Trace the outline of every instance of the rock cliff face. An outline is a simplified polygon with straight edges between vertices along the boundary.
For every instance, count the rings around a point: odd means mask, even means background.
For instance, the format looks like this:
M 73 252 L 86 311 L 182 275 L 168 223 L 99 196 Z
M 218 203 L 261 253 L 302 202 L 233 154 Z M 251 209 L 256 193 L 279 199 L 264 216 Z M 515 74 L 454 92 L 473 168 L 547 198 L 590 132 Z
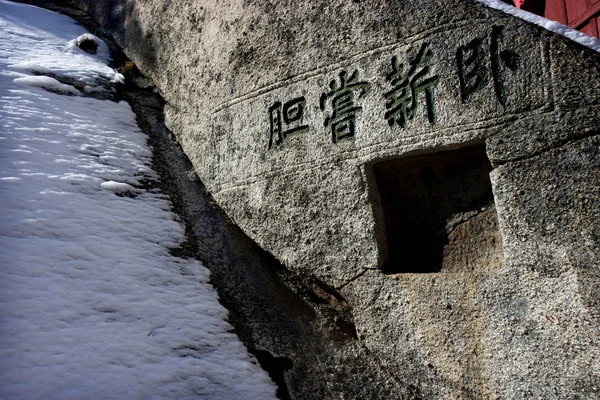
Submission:
M 59 2 L 83 11 L 121 46 L 164 95 L 167 124 L 216 202 L 244 232 L 308 285 L 334 315 L 344 344 L 336 344 L 342 357 L 329 357 L 327 349 L 304 378 L 293 369 L 311 369 L 308 356 L 276 368 L 293 398 L 405 398 L 409 399 L 600 398 L 600 55 L 547 31 L 472 1 L 264 1 L 80 0 Z M 269 350 L 272 364 L 295 351 L 272 340 Z M 302 379 L 320 374 L 326 389 L 317 394 Z M 347 364 L 344 357 L 363 360 Z

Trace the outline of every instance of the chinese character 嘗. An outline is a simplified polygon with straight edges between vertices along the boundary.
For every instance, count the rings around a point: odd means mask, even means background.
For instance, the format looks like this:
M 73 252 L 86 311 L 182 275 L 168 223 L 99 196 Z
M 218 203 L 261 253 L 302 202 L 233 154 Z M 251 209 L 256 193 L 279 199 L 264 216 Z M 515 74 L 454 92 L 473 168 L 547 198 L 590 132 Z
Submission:
M 356 132 L 356 115 L 363 107 L 355 105 L 355 97 L 357 92 L 359 99 L 368 93 L 371 85 L 367 82 L 362 82 L 358 81 L 358 70 L 356 70 L 348 77 L 347 71 L 342 71 L 339 76 L 340 77 L 339 86 L 337 80 L 332 80 L 329 85 L 331 90 L 329 93 L 322 93 L 320 100 L 320 107 L 324 112 L 327 101 L 331 100 L 331 105 L 332 111 L 331 115 L 326 117 L 325 122 L 325 126 L 331 126 L 332 138 L 334 143 L 344 139 L 350 139 L 354 137 Z

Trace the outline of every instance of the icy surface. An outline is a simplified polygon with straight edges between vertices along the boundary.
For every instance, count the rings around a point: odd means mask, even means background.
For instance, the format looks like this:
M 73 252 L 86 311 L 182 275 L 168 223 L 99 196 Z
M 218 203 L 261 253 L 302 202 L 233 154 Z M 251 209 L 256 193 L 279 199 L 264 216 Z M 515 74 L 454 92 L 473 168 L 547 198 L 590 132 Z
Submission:
M 111 191 L 116 194 L 126 195 L 132 195 L 140 192 L 140 190 L 126 183 L 112 181 L 108 181 L 101 184 L 101 188 L 105 190 Z
M 98 81 L 116 81 L 117 73 L 106 65 L 108 54 L 100 40 L 98 54 L 89 55 L 70 44 L 86 31 L 68 18 L 41 9 L 0 1 L 0 399 L 274 399 L 275 387 L 225 322 L 227 314 L 209 283 L 209 271 L 196 261 L 171 256 L 168 249 L 179 245 L 184 238 L 184 228 L 172 211 L 169 199 L 146 183 L 157 178 L 150 165 L 150 151 L 128 104 L 97 100 L 81 95 L 67 96 L 56 93 L 56 89 L 75 88 L 58 81 L 77 82 L 92 91 Z
M 548 30 L 564 36 L 589 48 L 598 52 L 600 52 L 600 40 L 579 31 L 573 29 L 558 22 L 550 20 L 512 6 L 499 0 L 477 0 L 477 1 L 486 5 L 517 17 L 540 26 Z
M 14 79 L 15 84 L 16 83 L 33 86 L 37 86 L 45 89 L 49 91 L 57 92 L 65 94 L 70 94 L 77 95 L 80 93 L 75 87 L 62 83 L 55 79 L 47 76 L 28 76 Z

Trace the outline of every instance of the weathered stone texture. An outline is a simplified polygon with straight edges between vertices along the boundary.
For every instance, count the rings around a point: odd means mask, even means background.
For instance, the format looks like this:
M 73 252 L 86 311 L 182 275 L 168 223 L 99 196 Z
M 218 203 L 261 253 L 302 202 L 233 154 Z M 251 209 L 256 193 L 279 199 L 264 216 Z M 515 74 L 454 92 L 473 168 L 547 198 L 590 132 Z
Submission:
M 77 1 L 113 36 L 146 75 L 152 78 L 167 101 L 166 115 L 169 126 L 217 203 L 253 240 L 284 263 L 287 268 L 340 291 L 351 310 L 360 343 L 404 389 L 404 398 L 451 399 L 511 398 L 594 398 L 600 396 L 599 345 L 599 207 L 600 55 L 547 31 L 469 0 L 457 1 L 174 1 L 160 0 L 99 2 Z M 478 148 L 472 160 L 489 157 L 492 195 L 487 204 L 462 179 L 457 193 L 475 193 L 466 201 L 454 201 L 449 183 L 454 176 L 482 176 L 468 155 L 458 172 L 451 162 L 440 168 L 422 167 L 420 176 L 401 178 L 415 183 L 410 196 L 394 188 L 381 188 L 381 164 L 399 162 L 396 171 L 433 153 L 459 154 L 462 148 Z M 390 269 L 390 254 L 409 250 L 404 240 L 394 241 L 388 221 L 415 224 L 419 233 L 440 244 L 411 248 L 412 254 L 435 252 L 437 266 L 414 263 L 409 273 L 401 259 Z M 422 202 L 445 209 L 432 222 L 419 208 Z M 391 198 L 403 203 L 398 217 L 389 217 Z M 397 237 L 410 238 L 407 229 Z
M 504 248 L 505 262 L 499 266 L 494 259 L 479 265 L 475 270 L 434 274 L 399 274 L 387 276 L 374 271 L 345 287 L 342 292 L 351 304 L 359 336 L 369 348 L 409 382 L 411 378 L 427 376 L 428 398 L 478 398 L 499 396 L 506 398 L 597 398 L 600 351 L 598 339 L 598 272 L 599 248 L 598 244 L 600 169 L 599 136 L 574 141 L 531 158 L 501 166 L 491 174 Z M 420 368 L 420 372 L 406 369 L 406 365 Z M 451 390 L 444 394 L 442 388 Z

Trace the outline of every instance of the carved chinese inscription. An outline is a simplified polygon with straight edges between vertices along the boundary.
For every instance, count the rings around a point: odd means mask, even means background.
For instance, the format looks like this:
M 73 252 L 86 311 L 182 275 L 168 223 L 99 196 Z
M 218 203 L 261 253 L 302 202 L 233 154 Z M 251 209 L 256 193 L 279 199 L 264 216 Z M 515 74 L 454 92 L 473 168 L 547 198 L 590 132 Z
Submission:
M 456 56 L 458 68 L 462 103 L 466 102 L 471 95 L 486 85 L 487 81 L 487 72 L 485 66 L 485 60 L 482 48 L 482 39 L 476 38 L 464 46 L 459 47 L 457 51 Z
M 392 90 L 384 94 L 386 101 L 386 110 L 385 117 L 391 127 L 395 123 L 404 129 L 408 121 L 413 118 L 417 110 L 420 93 L 424 93 L 429 123 L 434 124 L 436 120 L 436 116 L 434 98 L 434 88 L 439 82 L 439 76 L 430 76 L 430 62 L 432 55 L 427 43 L 422 45 L 417 57 L 413 60 L 409 61 L 409 70 L 405 73 L 404 64 L 398 62 L 396 55 L 392 59 L 392 72 L 386 76 L 392 87 Z
M 484 41 L 477 37 L 467 44 L 458 48 L 456 53 L 462 102 L 466 103 L 471 95 L 485 87 L 489 82 L 488 78 L 489 74 L 486 64 Z M 491 73 L 496 97 L 498 101 L 501 105 L 505 106 L 507 96 L 504 81 L 505 70 L 508 69 L 514 72 L 519 67 L 520 59 L 519 55 L 512 51 L 501 49 L 502 41 L 502 27 L 494 26 L 491 31 L 490 50 Z
M 331 90 L 327 93 L 323 93 L 320 98 L 320 107 L 323 112 L 326 108 L 326 104 L 330 102 L 332 110 L 332 114 L 326 117 L 324 125 L 331 127 L 332 137 L 334 143 L 344 139 L 350 139 L 355 136 L 356 128 L 355 122 L 357 113 L 362 110 L 362 107 L 355 104 L 355 97 L 358 99 L 367 94 L 370 88 L 370 83 L 358 80 L 358 72 L 356 69 L 349 77 L 346 71 L 339 73 L 340 81 L 332 80 L 329 86 Z
M 269 108 L 270 126 L 270 136 L 268 149 L 272 148 L 273 144 L 280 145 L 286 137 L 307 132 L 309 128 L 308 125 L 302 125 L 305 106 L 306 102 L 304 97 L 300 97 L 287 102 L 283 104 L 279 101 L 275 103 Z
M 442 79 L 440 70 L 452 73 L 444 67 L 444 60 L 435 60 L 442 65 L 434 64 L 435 53 L 431 48 L 430 43 L 426 42 L 421 44 L 415 57 L 409 56 L 404 60 L 392 54 L 391 61 L 391 69 L 383 76 L 373 76 L 374 71 L 381 72 L 381 63 L 388 64 L 388 55 L 375 60 L 374 66 L 365 66 L 369 79 L 360 80 L 358 68 L 345 67 L 336 78 L 331 80 L 326 90 L 320 90 L 319 106 L 324 115 L 324 125 L 334 144 L 346 139 L 354 139 L 357 134 L 357 118 L 363 111 L 364 98 L 372 88 L 372 79 L 377 81 L 376 88 L 386 87 L 381 95 L 384 102 L 376 112 L 384 111 L 383 115 L 389 126 L 406 129 L 410 121 L 425 113 L 430 126 L 436 124 L 436 90 L 447 90 L 448 85 L 437 88 Z M 507 102 L 507 86 L 511 76 L 519 68 L 520 57 L 516 52 L 505 48 L 503 27 L 493 26 L 485 34 L 474 38 L 467 43 L 456 48 L 456 60 L 448 60 L 458 73 L 460 94 L 462 103 L 467 104 L 474 94 L 485 89 L 492 91 L 498 103 L 505 107 Z M 288 136 L 308 132 L 309 126 L 304 123 L 306 107 L 313 99 L 302 96 L 286 102 L 276 101 L 268 110 L 270 121 L 270 134 L 268 148 L 281 145 Z M 449 102 L 439 107 L 446 107 L 443 115 L 452 115 L 454 102 Z M 313 92 L 304 88 L 305 93 Z
M 497 26 L 492 27 L 490 52 L 491 54 L 492 74 L 494 83 L 495 92 L 500 103 L 504 106 L 506 103 L 506 96 L 503 78 L 504 68 L 507 68 L 512 71 L 516 71 L 520 63 L 520 56 L 514 52 L 509 50 L 501 50 L 502 34 L 502 28 Z

